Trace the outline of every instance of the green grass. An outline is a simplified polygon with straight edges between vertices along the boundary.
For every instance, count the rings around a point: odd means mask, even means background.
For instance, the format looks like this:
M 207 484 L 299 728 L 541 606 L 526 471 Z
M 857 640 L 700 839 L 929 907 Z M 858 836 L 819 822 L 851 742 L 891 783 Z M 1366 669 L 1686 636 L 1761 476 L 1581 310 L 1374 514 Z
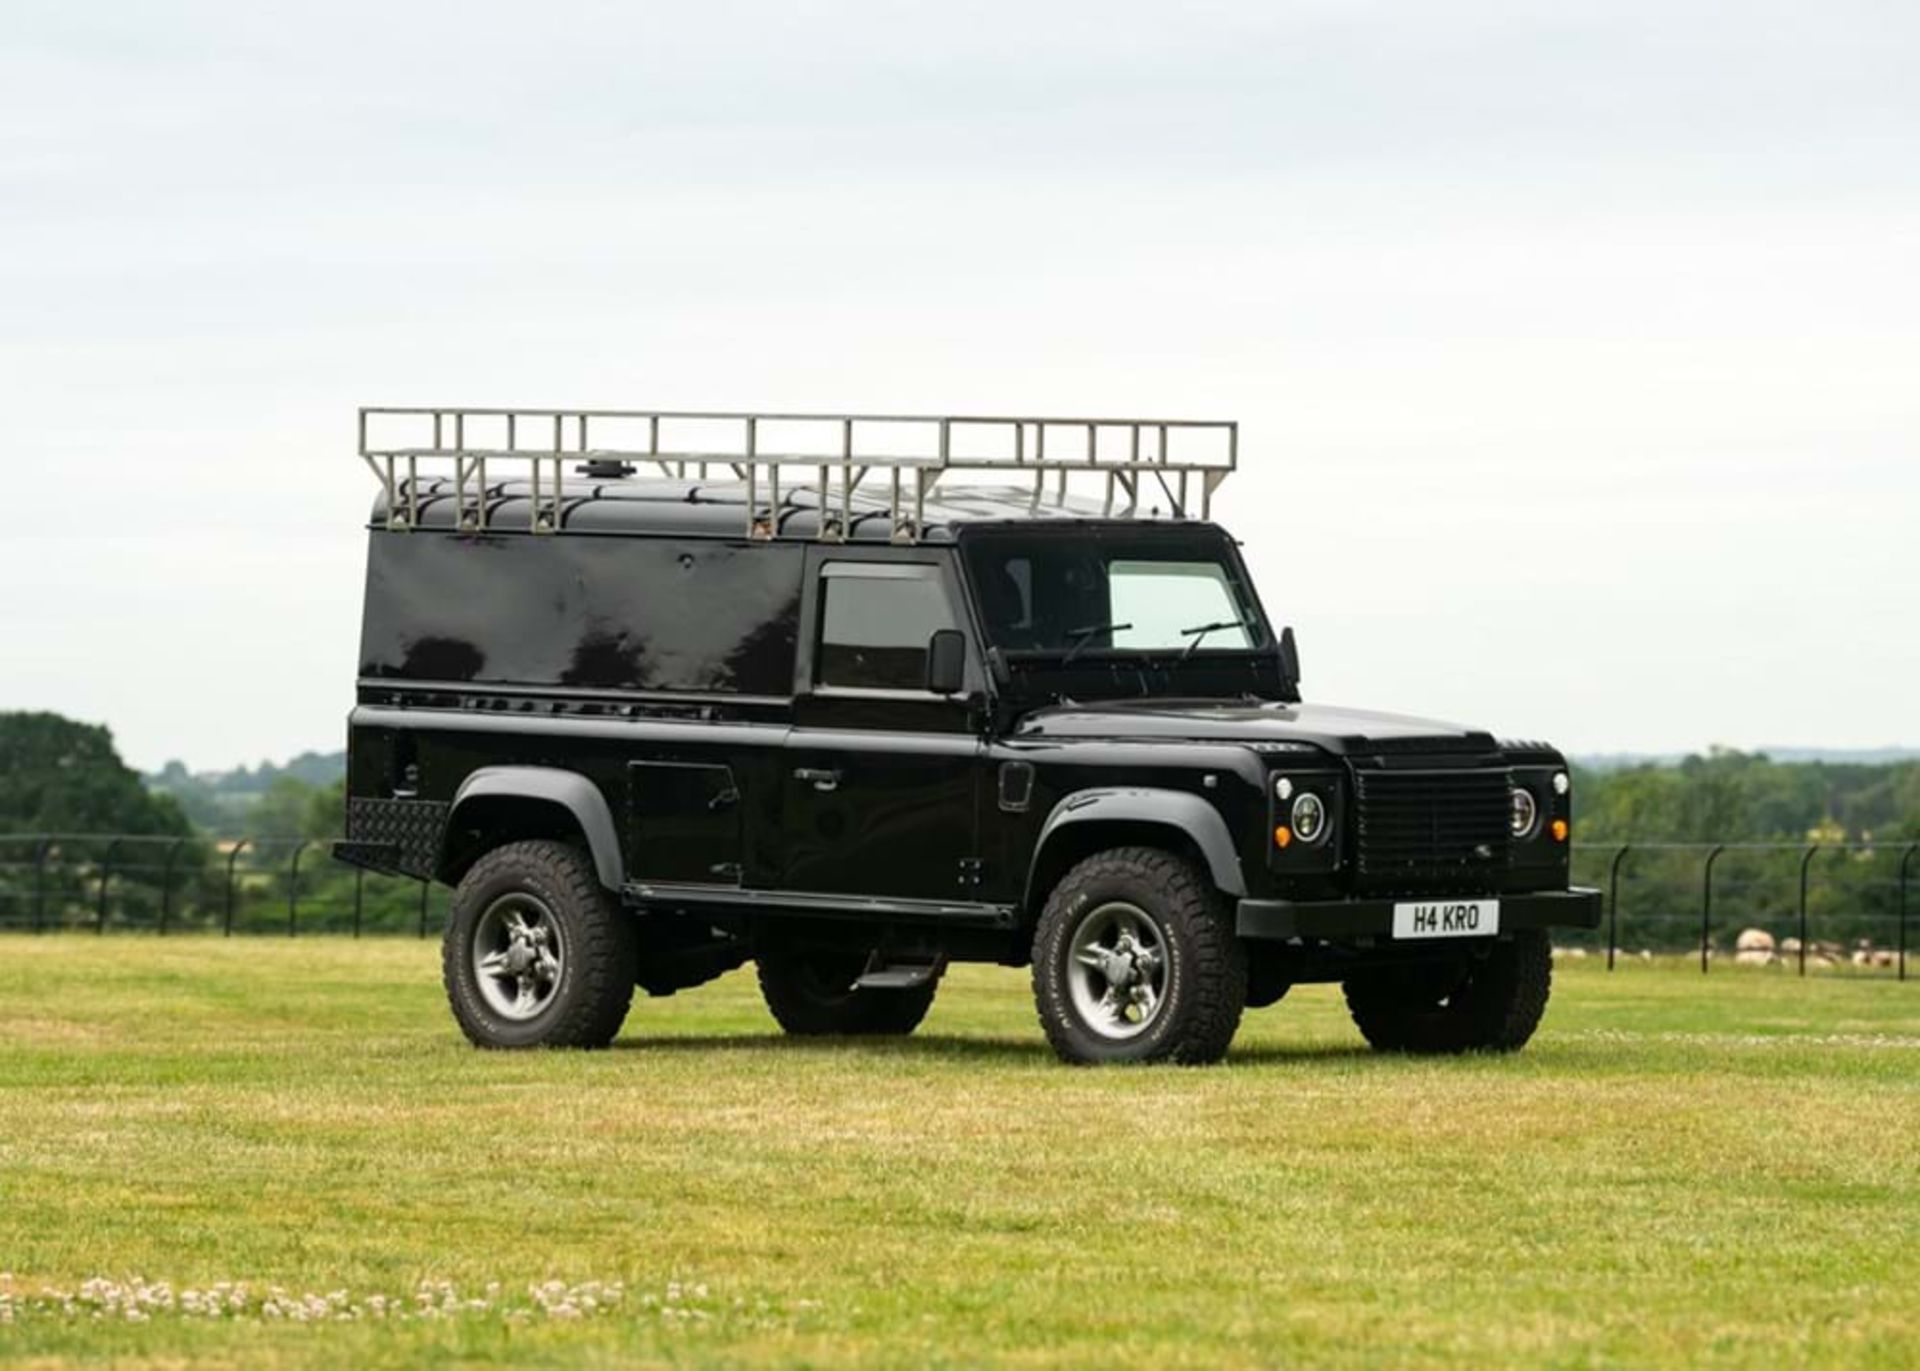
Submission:
M 268 1366 L 520 1364 L 1233 1365 L 1920 1365 L 1920 984 L 1717 968 L 1709 982 L 1679 967 L 1564 965 L 1543 1033 L 1516 1058 L 1427 1061 L 1369 1056 L 1328 988 L 1310 988 L 1248 1018 L 1224 1068 L 1080 1071 L 1057 1066 L 1043 1048 L 1020 972 L 956 970 L 919 1036 L 895 1043 L 794 1043 L 774 1037 L 748 974 L 667 1001 L 640 1001 L 617 1048 L 598 1054 L 481 1054 L 462 1045 L 440 1000 L 434 949 L 424 944 L 12 937 L 0 941 L 0 1265 L 17 1312 L 0 1327 L 0 1359 Z M 182 1288 L 226 1280 L 316 1294 L 345 1290 L 363 1318 L 325 1321 L 68 1314 L 39 1291 L 136 1276 Z M 443 1280 L 491 1306 L 408 1320 L 365 1318 L 369 1300 Z M 556 1320 L 525 1294 L 546 1281 L 623 1283 L 613 1310 Z

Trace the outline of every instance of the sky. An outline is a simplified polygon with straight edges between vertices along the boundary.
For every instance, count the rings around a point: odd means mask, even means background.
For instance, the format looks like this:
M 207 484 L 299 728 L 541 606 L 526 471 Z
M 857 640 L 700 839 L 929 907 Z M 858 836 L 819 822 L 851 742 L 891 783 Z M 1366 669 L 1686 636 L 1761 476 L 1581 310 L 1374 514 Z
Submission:
M 0 542 L 0 708 L 43 708 L 110 725 L 130 762 L 213 768 L 342 745 L 352 700 L 370 477 L 353 455 L 357 405 L 434 404 L 1163 415 L 1240 420 L 1243 462 L 1215 511 L 1242 540 L 1271 615 L 1297 629 L 1309 698 L 1451 718 L 1589 753 L 1783 745 L 1916 745 L 1920 734 L 1920 10 L 1905 4 L 978 3 L 235 4 L 9 1 L 0 12 L 0 464 L 10 516 Z

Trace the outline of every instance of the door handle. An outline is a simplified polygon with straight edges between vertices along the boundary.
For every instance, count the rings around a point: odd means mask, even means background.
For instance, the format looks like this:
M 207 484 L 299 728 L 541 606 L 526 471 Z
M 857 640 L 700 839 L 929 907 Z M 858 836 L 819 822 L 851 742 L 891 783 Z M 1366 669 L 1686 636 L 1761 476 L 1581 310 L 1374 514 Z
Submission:
M 836 789 L 841 778 L 841 772 L 837 769 L 815 768 L 801 767 L 794 770 L 793 775 L 795 779 L 805 782 L 810 782 L 815 790 L 821 792 L 830 792 Z

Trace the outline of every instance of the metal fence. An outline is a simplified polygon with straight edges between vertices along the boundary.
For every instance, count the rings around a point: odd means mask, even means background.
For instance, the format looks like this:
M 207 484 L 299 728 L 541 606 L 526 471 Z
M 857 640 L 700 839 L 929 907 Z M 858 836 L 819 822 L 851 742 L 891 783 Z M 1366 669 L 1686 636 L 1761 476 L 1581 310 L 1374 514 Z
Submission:
M 1707 974 L 1717 961 L 1784 962 L 1798 974 L 1842 967 L 1906 980 L 1911 920 L 1920 914 L 1920 843 L 1644 843 L 1575 845 L 1574 880 L 1603 890 L 1605 917 L 1599 930 L 1562 930 L 1558 940 L 1569 953 L 1603 956 L 1609 969 L 1649 956 L 1687 955 Z M 310 934 L 435 936 L 444 925 L 448 892 L 425 881 L 378 875 L 332 862 L 321 839 L 78 834 L 0 834 L 0 930 L 304 935 Z
M 1605 903 L 1601 928 L 1560 939 L 1566 946 L 1604 956 L 1611 971 L 1625 959 L 1680 952 L 1696 960 L 1704 975 L 1719 961 L 1783 962 L 1802 977 L 1812 970 L 1843 966 L 1906 979 L 1912 917 L 1920 912 L 1920 844 L 1726 842 L 1578 844 L 1574 852 L 1574 881 L 1602 889 Z
M 430 936 L 444 925 L 448 892 L 425 881 L 379 875 L 333 862 L 324 840 L 256 837 L 224 838 L 97 834 L 0 834 L 0 931 L 187 932 L 237 935 L 368 934 Z

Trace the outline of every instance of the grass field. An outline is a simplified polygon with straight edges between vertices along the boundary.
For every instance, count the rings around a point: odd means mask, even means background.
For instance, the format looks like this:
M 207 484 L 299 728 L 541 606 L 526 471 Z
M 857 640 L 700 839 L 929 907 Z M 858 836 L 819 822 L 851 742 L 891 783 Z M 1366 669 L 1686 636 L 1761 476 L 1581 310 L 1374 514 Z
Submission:
M 953 974 L 922 1033 L 901 1043 L 794 1043 L 773 1036 L 749 974 L 668 1001 L 640 1001 L 617 1048 L 598 1054 L 482 1055 L 460 1043 L 441 1004 L 434 950 L 425 944 L 13 937 L 0 942 L 0 1347 L 6 1361 L 273 1366 L 520 1364 L 1234 1365 L 1920 1365 L 1920 984 L 1738 972 L 1564 966 L 1543 1034 L 1518 1058 L 1422 1061 L 1365 1054 L 1331 990 L 1313 987 L 1248 1018 L 1224 1068 L 1082 1071 L 1054 1065 L 1033 1022 L 1023 973 L 966 968 Z

